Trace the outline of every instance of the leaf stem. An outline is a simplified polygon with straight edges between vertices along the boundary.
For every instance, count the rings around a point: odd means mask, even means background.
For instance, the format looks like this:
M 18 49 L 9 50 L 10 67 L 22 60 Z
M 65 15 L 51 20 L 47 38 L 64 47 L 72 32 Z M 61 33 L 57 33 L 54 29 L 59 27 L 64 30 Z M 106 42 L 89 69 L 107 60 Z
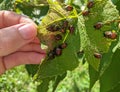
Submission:
M 67 32 L 62 43 L 64 43 L 66 40 L 70 32 L 68 29 Z

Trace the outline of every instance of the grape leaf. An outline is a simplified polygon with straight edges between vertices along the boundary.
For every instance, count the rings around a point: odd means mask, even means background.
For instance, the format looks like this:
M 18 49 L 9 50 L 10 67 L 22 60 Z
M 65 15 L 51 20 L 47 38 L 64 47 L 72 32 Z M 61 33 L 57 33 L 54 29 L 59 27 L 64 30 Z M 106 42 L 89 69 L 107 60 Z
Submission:
M 38 29 L 40 29 L 38 31 L 39 35 L 38 36 L 40 39 L 42 43 L 46 44 L 49 48 L 50 50 L 52 48 L 55 41 L 51 36 L 57 33 L 54 32 L 54 33 L 47 30 L 46 28 L 51 25 L 55 23 L 57 26 L 56 22 L 58 22 L 66 19 L 66 16 L 70 15 L 69 14 L 69 12 L 66 12 L 58 2 L 53 2 L 50 0 L 48 0 L 50 9 L 49 10 L 48 14 L 42 19 L 42 23 L 40 24 Z
M 90 90 L 91 90 L 95 83 L 104 73 L 111 63 L 112 59 L 113 56 L 115 52 L 118 47 L 115 48 L 115 47 L 117 43 L 118 42 L 113 42 L 112 45 L 111 45 L 109 50 L 108 53 L 103 54 L 103 56 L 101 60 L 100 66 L 100 70 L 98 71 L 96 71 L 93 67 L 89 66 L 89 70 L 90 82 Z M 114 51 L 113 52 L 113 50 L 114 50 Z
M 109 67 L 108 61 L 110 64 L 109 59 L 110 61 L 114 52 L 112 52 L 114 47 L 117 43 L 117 39 L 116 42 L 111 47 L 111 43 L 115 42 L 114 41 L 104 38 L 104 37 L 103 33 L 108 30 L 113 30 L 114 23 L 110 23 L 109 25 L 104 25 L 102 29 L 101 30 L 97 30 L 93 27 L 95 23 L 100 22 L 106 23 L 107 22 L 112 21 L 116 19 L 118 19 L 118 12 L 115 8 L 115 6 L 109 1 L 105 1 L 106 0 L 102 1 L 96 1 L 95 6 L 91 9 L 91 15 L 88 15 L 90 16 L 84 18 L 84 20 L 83 20 L 79 18 L 80 20 L 78 21 L 83 22 L 80 24 L 83 24 L 83 30 L 79 31 L 82 33 L 80 34 L 81 40 L 81 48 L 84 49 L 85 55 L 85 57 L 92 67 L 90 65 L 89 67 L 90 83 L 90 90 L 98 79 L 99 77 L 99 67 L 100 61 L 106 62 L 106 61 L 108 62 L 103 64 L 108 65 Z M 105 55 L 103 53 L 102 59 L 102 60 L 95 58 L 94 55 L 95 52 L 104 53 L 108 53 Z M 107 66 L 102 67 L 102 72 L 104 72 L 107 67 Z M 105 17 L 105 13 L 109 13 L 106 15 Z M 94 16 L 92 13 L 95 13 Z M 106 60 L 103 60 L 104 59 L 106 58 Z M 117 29 L 116 31 L 118 31 Z M 110 7 L 112 8 L 109 8 Z M 115 16 L 117 17 L 114 17 Z M 101 76 L 101 73 L 100 74 Z
M 103 34 L 104 32 L 110 30 L 111 32 L 112 28 L 112 24 L 108 22 L 111 21 L 115 20 L 119 18 L 119 16 L 118 12 L 115 7 L 111 2 L 112 1 L 106 0 L 102 1 L 98 0 L 96 0 L 94 7 L 92 8 L 90 12 L 92 13 L 87 17 L 84 17 L 85 21 L 83 22 L 85 23 L 84 27 L 85 31 L 83 29 L 81 32 L 81 45 L 85 52 L 85 56 L 88 62 L 92 65 L 94 69 L 98 71 L 99 65 L 100 63 L 100 59 L 94 57 L 94 53 L 96 52 L 101 53 L 107 53 L 111 44 L 112 40 L 106 39 Z M 105 24 L 100 30 L 96 30 L 93 26 L 97 23 L 100 22 L 101 22 Z M 109 24 L 106 24 L 107 23 Z
M 79 60 L 77 56 L 77 53 L 80 49 L 80 37 L 79 30 L 80 32 L 79 24 L 77 27 L 77 20 L 75 19 L 72 23 L 74 24 L 75 28 L 76 28 L 74 33 L 72 34 L 68 34 L 66 39 L 66 43 L 68 44 L 67 48 L 66 48 L 62 51 L 62 55 L 55 58 L 56 59 L 50 60 L 46 60 L 42 62 L 39 68 L 38 72 L 35 76 L 35 78 L 42 79 L 49 77 L 55 76 L 65 72 L 68 70 L 72 70 L 78 66 L 79 62 Z M 55 34 L 53 33 L 48 32 L 48 30 L 46 30 L 46 27 L 51 24 L 55 22 L 58 22 L 64 19 L 64 20 L 67 19 L 73 15 L 73 13 L 68 12 L 63 8 L 62 7 L 59 3 L 55 1 L 56 2 L 53 2 L 49 0 L 50 8 L 50 10 L 48 14 L 43 18 L 42 22 L 39 27 L 40 31 L 39 29 L 39 33 L 38 35 L 40 36 L 41 42 L 46 43 L 47 43 L 48 47 L 51 48 L 51 45 L 50 45 L 51 43 L 53 48 L 54 47 L 52 42 L 50 41 L 53 41 L 56 45 L 56 41 L 51 40 L 50 38 L 51 34 Z M 50 44 L 48 44 L 49 42 Z
M 90 90 L 92 88 L 95 83 L 100 77 L 104 76 L 104 74 L 106 70 L 110 65 L 112 61 L 113 56 L 118 48 L 119 48 L 119 39 L 118 37 L 118 41 L 112 43 L 112 45 L 111 45 L 109 50 L 108 53 L 104 53 L 103 56 L 103 58 L 101 60 L 100 68 L 99 72 L 95 71 L 90 65 L 89 71 L 90 79 Z M 118 43 L 118 44 L 117 45 L 117 43 Z
M 79 47 L 80 43 L 79 43 L 80 41 L 79 36 L 80 38 L 79 33 L 79 32 L 80 31 L 76 30 L 77 32 L 73 35 L 68 36 L 68 38 L 66 42 L 69 44 L 67 48 L 63 50 L 62 56 L 58 57 L 54 58 L 56 59 L 50 60 L 46 62 L 43 61 L 43 62 L 40 66 L 38 73 L 37 73 L 40 79 L 51 76 L 53 76 L 63 73 L 67 70 L 73 70 L 76 66 L 77 68 L 77 66 L 79 62 L 77 56 L 77 50 L 78 52 L 80 48 Z
M 111 63 L 112 62 L 112 58 L 115 52 L 119 47 L 119 39 L 118 37 L 117 41 L 113 42 L 112 43 L 107 53 L 104 53 L 101 60 L 100 67 L 99 71 L 95 71 L 90 65 L 89 71 L 90 79 L 90 90 L 92 88 L 95 83 L 104 73 Z M 117 25 L 114 29 L 118 30 L 118 29 Z

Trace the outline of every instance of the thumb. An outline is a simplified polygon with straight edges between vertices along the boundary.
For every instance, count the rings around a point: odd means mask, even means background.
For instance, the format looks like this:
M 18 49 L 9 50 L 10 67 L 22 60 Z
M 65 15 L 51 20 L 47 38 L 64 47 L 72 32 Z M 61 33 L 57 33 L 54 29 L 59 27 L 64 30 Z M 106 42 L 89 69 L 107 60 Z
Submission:
M 12 53 L 16 51 L 21 47 L 30 42 L 34 39 L 37 34 L 37 30 L 35 26 L 32 24 L 20 24 L 16 25 L 9 27 L 1 29 L 0 30 L 0 56 L 4 56 Z

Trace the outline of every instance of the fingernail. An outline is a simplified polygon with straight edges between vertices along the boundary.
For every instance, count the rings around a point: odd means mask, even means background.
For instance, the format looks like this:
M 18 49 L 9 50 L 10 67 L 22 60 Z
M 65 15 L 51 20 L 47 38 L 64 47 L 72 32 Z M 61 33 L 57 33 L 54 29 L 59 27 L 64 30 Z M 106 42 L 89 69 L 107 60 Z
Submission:
M 23 39 L 28 40 L 34 38 L 37 34 L 37 30 L 33 24 L 26 24 L 22 26 L 18 29 L 18 30 L 21 35 L 23 38 Z

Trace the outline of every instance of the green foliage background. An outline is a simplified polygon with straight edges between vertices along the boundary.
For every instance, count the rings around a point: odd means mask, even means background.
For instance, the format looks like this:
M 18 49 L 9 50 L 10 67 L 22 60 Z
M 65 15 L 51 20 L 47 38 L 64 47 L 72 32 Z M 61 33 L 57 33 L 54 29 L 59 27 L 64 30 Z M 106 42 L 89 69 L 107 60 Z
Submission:
M 119 83 L 120 79 L 119 70 L 119 64 L 120 58 L 119 54 L 120 50 L 119 51 L 120 43 L 120 38 L 119 34 L 118 23 L 110 22 L 119 19 L 120 4 L 120 0 L 92 0 L 96 2 L 95 6 L 90 10 L 92 12 L 90 16 L 86 17 L 84 17 L 80 15 L 78 16 L 77 12 L 82 12 L 81 7 L 86 6 L 86 5 L 89 0 L 56 0 L 62 3 L 73 5 L 75 9 L 70 14 L 64 11 L 62 4 L 60 4 L 51 0 L 46 1 L 40 0 L 1 0 L 0 3 L 0 10 L 10 10 L 15 12 L 19 14 L 23 14 L 28 16 L 38 24 L 40 24 L 39 27 L 40 30 L 38 32 L 40 36 L 38 37 L 44 37 L 46 36 L 45 32 L 47 32 L 45 28 L 42 26 L 46 26 L 45 27 L 50 23 L 59 19 L 63 20 L 64 19 L 68 16 L 67 18 L 71 18 L 76 17 L 74 18 L 78 20 L 73 23 L 74 25 L 75 23 L 76 29 L 74 35 L 68 35 L 69 40 L 65 40 L 70 44 L 66 50 L 65 48 L 64 54 L 60 57 L 56 58 L 50 62 L 46 62 L 42 63 L 40 67 L 38 65 L 32 66 L 34 65 L 27 65 L 26 68 L 31 76 L 35 76 L 34 78 L 37 78 L 38 82 L 33 82 L 33 79 L 30 78 L 32 77 L 28 77 L 27 73 L 24 67 L 24 66 L 19 67 L 15 68 L 14 69 L 9 71 L 5 74 L 0 77 L 0 91 L 3 92 L 36 92 L 38 89 L 38 92 L 53 92 L 56 88 L 56 92 L 88 92 L 92 90 L 91 92 L 120 92 L 119 87 L 120 87 Z M 107 31 L 105 30 L 114 30 L 118 33 L 118 37 L 115 41 L 107 39 L 102 37 L 103 36 L 103 32 Z M 94 30 L 93 25 L 100 21 L 105 24 L 109 22 L 111 23 L 107 25 L 106 25 L 100 30 Z M 100 51 L 104 54 L 101 60 L 94 58 L 93 55 L 95 51 Z M 85 51 L 85 54 L 81 56 L 76 56 L 75 52 L 82 49 Z M 49 17 L 55 17 L 51 19 Z M 38 70 L 38 71 L 36 75 L 36 70 Z M 85 63 L 86 61 L 90 64 Z M 92 86 L 96 83 L 94 87 Z M 60 85 L 57 87 L 58 83 Z M 73 71 L 68 71 L 68 70 L 72 70 Z M 40 40 L 44 40 L 46 39 L 42 39 Z M 95 81 L 99 80 L 99 82 Z M 71 57 L 71 54 L 68 53 L 72 53 Z

